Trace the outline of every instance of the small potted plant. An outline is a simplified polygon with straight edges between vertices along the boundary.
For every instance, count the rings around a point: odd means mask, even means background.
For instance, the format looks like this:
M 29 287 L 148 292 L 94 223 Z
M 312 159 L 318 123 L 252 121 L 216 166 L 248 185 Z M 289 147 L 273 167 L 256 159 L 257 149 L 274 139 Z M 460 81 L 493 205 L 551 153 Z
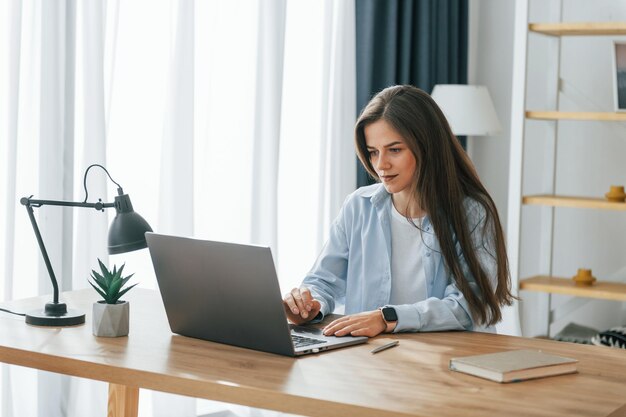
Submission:
M 92 269 L 90 285 L 99 293 L 103 300 L 93 303 L 93 333 L 95 336 L 108 337 L 116 337 L 129 335 L 129 303 L 119 299 L 138 283 L 125 287 L 129 280 L 134 274 L 132 274 L 126 277 L 122 277 L 123 270 L 125 265 L 117 269 L 115 264 L 111 272 L 98 258 L 101 274 Z

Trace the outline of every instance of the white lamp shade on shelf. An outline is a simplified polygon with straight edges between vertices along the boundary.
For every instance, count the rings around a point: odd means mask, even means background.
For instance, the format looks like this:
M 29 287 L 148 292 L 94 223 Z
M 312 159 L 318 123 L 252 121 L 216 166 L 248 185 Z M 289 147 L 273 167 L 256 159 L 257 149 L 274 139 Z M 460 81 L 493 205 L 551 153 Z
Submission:
M 456 136 L 486 136 L 496 134 L 500 132 L 501 128 L 494 106 L 486 86 L 464 85 L 451 85 L 436 85 L 433 90 L 431 96 L 439 106 L 445 115 L 450 125 L 453 132 Z

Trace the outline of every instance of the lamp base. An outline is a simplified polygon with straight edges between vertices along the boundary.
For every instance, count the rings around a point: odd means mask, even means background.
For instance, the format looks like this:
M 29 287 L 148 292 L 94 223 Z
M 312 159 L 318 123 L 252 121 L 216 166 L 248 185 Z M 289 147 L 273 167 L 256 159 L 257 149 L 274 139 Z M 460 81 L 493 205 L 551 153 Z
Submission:
M 85 323 L 85 314 L 78 310 L 68 310 L 64 303 L 47 303 L 44 309 L 40 309 L 32 311 L 26 314 L 26 323 L 29 324 L 39 326 L 52 326 L 57 327 L 79 325 Z

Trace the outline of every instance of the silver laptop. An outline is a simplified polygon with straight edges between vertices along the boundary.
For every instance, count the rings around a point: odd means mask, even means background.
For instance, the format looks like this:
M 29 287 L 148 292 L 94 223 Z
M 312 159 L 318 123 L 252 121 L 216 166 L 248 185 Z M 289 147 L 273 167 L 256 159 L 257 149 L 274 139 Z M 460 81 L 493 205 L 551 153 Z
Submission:
M 186 336 L 289 356 L 298 356 L 367 342 L 367 337 L 344 337 L 324 336 L 320 330 L 307 326 L 295 326 L 288 323 L 284 310 L 275 267 L 269 247 L 236 244 L 164 235 L 148 232 L 146 236 L 158 284 L 172 332 Z

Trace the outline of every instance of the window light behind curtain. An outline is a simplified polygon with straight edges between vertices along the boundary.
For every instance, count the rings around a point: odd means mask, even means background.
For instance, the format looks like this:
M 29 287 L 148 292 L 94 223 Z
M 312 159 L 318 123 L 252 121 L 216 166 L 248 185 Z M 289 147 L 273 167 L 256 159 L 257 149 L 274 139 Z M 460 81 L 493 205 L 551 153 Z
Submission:
M 50 292 L 35 240 L 18 198 L 32 193 L 44 198 L 83 199 L 82 172 L 92 162 L 104 163 L 156 231 L 209 239 L 272 245 L 283 292 L 298 284 L 312 263 L 345 196 L 355 188 L 352 130 L 355 119 L 354 2 L 339 0 L 220 0 L 204 1 L 182 0 L 85 1 L 7 0 L 0 3 L 0 175 L 0 265 L 0 299 L 22 298 Z M 99 415 L 106 406 L 106 384 L 2 365 L 0 383 L 0 417 L 69 416 Z M 84 288 L 97 256 L 107 259 L 104 247 L 107 218 L 100 213 L 69 213 L 54 207 L 36 213 L 54 267 L 63 278 L 63 290 Z M 216 406 L 187 399 L 160 398 L 142 390 L 139 416 L 194 415 L 203 408 L 216 411 Z M 157 288 L 147 250 L 109 257 L 109 262 L 125 263 L 142 287 Z M 89 177 L 90 197 L 108 199 L 115 191 L 103 177 Z M 269 139 L 259 134 L 261 121 L 274 123 L 264 130 Z M 282 78 L 272 71 L 282 68 Z

